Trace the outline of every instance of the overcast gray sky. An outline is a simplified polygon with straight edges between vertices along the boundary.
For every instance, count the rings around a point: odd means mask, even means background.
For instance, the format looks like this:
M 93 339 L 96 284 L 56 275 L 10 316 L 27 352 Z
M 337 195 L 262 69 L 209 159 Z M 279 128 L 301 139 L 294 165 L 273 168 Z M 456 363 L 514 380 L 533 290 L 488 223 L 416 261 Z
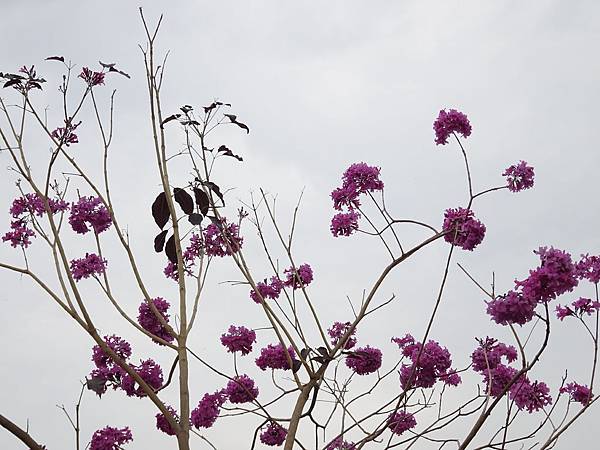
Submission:
M 600 68 L 600 4 L 595 1 L 336 1 L 320 2 L 209 2 L 203 1 L 141 2 L 150 21 L 165 13 L 158 43 L 161 52 L 170 50 L 163 93 L 164 110 L 171 114 L 182 104 L 208 105 L 215 97 L 233 104 L 233 110 L 252 130 L 248 136 L 229 127 L 212 144 L 225 144 L 244 157 L 244 164 L 229 160 L 216 171 L 221 187 L 235 189 L 229 193 L 231 211 L 260 187 L 278 196 L 278 213 L 286 226 L 301 190 L 305 192 L 297 227 L 296 260 L 312 264 L 316 278 L 309 290 L 327 322 L 352 318 L 345 296 L 358 302 L 363 289 L 368 289 L 385 263 L 386 253 L 379 243 L 364 236 L 333 240 L 328 228 L 333 213 L 329 196 L 347 165 L 361 161 L 381 167 L 388 206 L 397 217 L 418 219 L 440 226 L 445 208 L 464 205 L 467 190 L 461 158 L 456 146 L 435 147 L 432 123 L 441 108 L 456 107 L 469 115 L 474 131 L 466 143 L 470 158 L 476 190 L 503 184 L 502 169 L 523 158 L 536 168 L 536 187 L 517 195 L 504 191 L 477 201 L 473 209 L 488 228 L 484 242 L 473 252 L 459 252 L 456 258 L 486 285 L 495 271 L 498 291 L 505 291 L 538 262 L 531 250 L 550 244 L 573 253 L 600 254 L 597 169 L 599 164 L 597 112 Z M 159 188 L 151 141 L 142 56 L 138 46 L 144 38 L 136 2 L 109 0 L 101 2 L 55 0 L 10 2 L 1 0 L 0 70 L 9 72 L 33 63 L 48 81 L 45 94 L 37 96 L 40 108 L 50 104 L 49 117 L 59 120 L 58 65 L 42 59 L 59 53 L 79 66 L 95 66 L 98 60 L 115 62 L 133 78 L 107 77 L 103 105 L 111 88 L 117 89 L 115 134 L 110 163 L 117 213 L 127 227 L 154 295 L 175 299 L 175 286 L 160 275 L 165 261 L 150 250 L 156 229 L 148 210 Z M 1 271 L 0 316 L 1 357 L 0 412 L 25 426 L 51 450 L 72 448 L 73 432 L 56 404 L 74 405 L 80 382 L 91 369 L 91 340 L 28 280 Z M 397 300 L 359 330 L 359 343 L 377 346 L 393 354 L 389 338 L 410 332 L 419 336 L 435 298 L 448 246 L 440 241 L 397 272 L 382 287 L 379 302 L 396 293 Z M 221 280 L 240 279 L 229 260 L 217 261 L 190 346 L 230 373 L 232 364 L 217 342 L 230 323 L 259 327 L 266 324 L 248 297 L 248 288 L 220 284 Z M 439 316 L 431 336 L 451 350 L 455 366 L 466 367 L 477 336 L 493 335 L 509 340 L 506 330 L 489 322 L 481 295 L 453 265 Z M 100 400 L 87 391 L 82 404 L 82 432 L 85 443 L 97 427 L 131 425 L 135 439 L 130 449 L 165 448 L 172 441 L 154 429 L 154 412 L 145 400 L 124 398 L 119 392 L 110 392 Z M 592 347 L 579 327 L 555 321 L 551 347 L 532 378 L 545 380 L 555 393 L 566 367 L 570 378 L 588 379 Z M 120 333 L 134 344 L 134 358 L 156 357 L 167 370 L 171 356 L 135 335 L 89 282 L 85 288 L 103 333 Z M 246 448 L 255 422 L 233 419 L 220 421 L 206 433 L 221 449 Z M 133 315 L 141 299 L 111 237 L 105 245 L 116 252 L 110 264 L 115 290 Z M 598 439 L 599 409 L 596 405 L 556 448 L 594 448 Z M 78 160 L 96 175 L 101 148 L 88 111 L 76 150 Z M 193 364 L 192 403 L 223 385 L 223 380 Z M 268 270 L 254 232 L 247 226 L 245 249 L 259 279 Z M 16 194 L 13 172 L 0 177 L 2 226 L 9 227 L 8 204 Z M 42 274 L 50 273 L 37 249 L 31 249 L 31 265 Z M 268 383 L 248 358 L 245 368 L 268 393 Z M 0 260 L 18 262 L 18 253 L 4 243 L 0 248 Z M 0 449 L 20 448 L 12 436 L 0 430 Z M 172 150 L 178 149 L 184 140 L 174 127 L 167 133 Z M 562 303 L 592 294 L 588 285 L 560 299 Z M 29 148 L 32 165 L 44 155 L 47 143 Z M 424 233 L 404 228 L 398 230 L 409 243 L 423 237 Z M 74 254 L 92 242 L 81 238 L 70 242 Z M 261 346 L 275 340 L 264 331 L 258 338 Z M 394 380 L 378 398 L 394 393 L 398 383 Z M 184 168 L 177 168 L 181 184 L 187 181 Z M 0 166 L 9 166 L 8 155 L 0 154 Z M 471 394 L 472 385 L 454 398 Z M 192 448 L 207 448 L 200 440 Z M 390 369 L 391 355 L 383 367 Z

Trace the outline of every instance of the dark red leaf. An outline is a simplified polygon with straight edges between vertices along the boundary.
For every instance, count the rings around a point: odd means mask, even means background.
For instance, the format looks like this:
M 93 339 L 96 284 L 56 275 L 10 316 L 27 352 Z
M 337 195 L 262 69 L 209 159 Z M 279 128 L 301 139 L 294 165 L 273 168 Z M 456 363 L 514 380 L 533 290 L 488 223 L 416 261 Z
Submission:
M 170 216 L 167 199 L 165 193 L 161 192 L 156 198 L 152 205 L 152 214 L 156 224 L 162 229 L 168 221 Z
M 164 247 L 166 235 L 168 231 L 164 230 L 156 236 L 154 240 L 154 250 L 158 253 L 162 252 Z
M 235 115 L 228 114 L 224 114 L 224 116 L 230 119 L 231 123 L 233 123 L 237 125 L 241 128 L 246 130 L 247 133 L 249 133 L 249 129 L 247 125 L 238 121 L 237 120 L 237 116 Z
M 171 262 L 176 264 L 177 262 L 177 256 L 176 252 L 175 239 L 173 234 L 167 241 L 165 247 L 165 253 Z
M 203 215 L 198 213 L 193 213 L 188 216 L 188 221 L 193 225 L 201 225 L 201 223 L 203 219 Z
M 194 202 L 192 198 L 184 189 L 178 188 L 174 188 L 174 196 L 175 200 L 179 205 L 185 214 L 189 214 L 193 213 L 194 207 Z

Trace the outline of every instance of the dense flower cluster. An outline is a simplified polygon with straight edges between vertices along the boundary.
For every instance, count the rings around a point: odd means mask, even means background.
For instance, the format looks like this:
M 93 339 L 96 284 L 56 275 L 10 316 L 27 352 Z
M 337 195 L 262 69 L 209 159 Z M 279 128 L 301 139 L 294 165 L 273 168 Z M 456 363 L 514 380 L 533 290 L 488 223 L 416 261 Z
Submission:
M 152 359 L 147 359 L 137 366 L 132 366 L 133 370 L 151 387 L 156 390 L 163 386 L 163 375 L 161 367 Z M 125 373 L 121 381 L 121 388 L 125 391 L 128 396 L 144 397 L 146 394 L 141 386 L 137 384 L 133 377 L 126 373 Z
M 581 260 L 575 264 L 576 270 L 576 274 L 579 279 L 586 279 L 591 282 L 596 284 L 600 282 L 600 256 L 590 256 L 587 254 L 581 256 Z
M 349 213 L 338 213 L 333 217 L 331 222 L 330 229 L 334 237 L 343 236 L 349 236 L 358 230 L 358 219 L 360 218 L 360 214 L 352 209 Z
M 274 345 L 270 344 L 266 347 L 262 348 L 260 356 L 255 361 L 257 366 L 263 371 L 268 368 L 273 369 L 289 370 L 293 367 L 293 363 L 296 358 L 295 352 L 291 346 L 287 348 L 287 355 L 284 346 L 280 343 Z M 292 366 L 288 360 L 288 354 L 292 361 Z
M 173 342 L 174 337 L 161 322 L 157 316 L 155 315 L 147 301 L 143 300 L 138 309 L 139 314 L 137 319 L 139 324 L 146 330 L 156 336 L 159 337 L 168 342 Z M 165 321 L 165 322 L 169 323 L 169 317 L 168 310 L 170 306 L 169 302 L 160 297 L 156 297 L 152 302 Z
M 333 346 L 337 345 L 339 341 L 349 329 L 352 323 L 348 322 L 343 323 L 341 322 L 335 322 L 327 331 L 331 339 L 331 343 Z M 357 341 L 355 336 L 356 328 L 355 328 L 347 339 L 345 345 L 342 347 L 346 350 L 350 350 L 356 345 Z
M 400 411 L 388 417 L 387 424 L 388 428 L 396 435 L 401 435 L 406 431 L 415 427 L 417 423 L 415 418 L 413 414 L 404 411 Z
M 254 382 L 251 378 L 244 374 L 236 377 L 229 381 L 225 389 L 225 393 L 231 403 L 244 403 L 253 401 L 258 395 L 259 391 Z
M 293 267 L 283 270 L 287 277 L 283 284 L 287 287 L 291 287 L 295 289 L 308 286 L 313 280 L 313 273 L 312 269 L 309 264 L 301 264 L 295 271 Z
M 287 435 L 287 429 L 280 425 L 274 421 L 270 421 L 267 426 L 262 429 L 260 436 L 260 441 L 266 445 L 271 446 L 278 446 L 284 443 Z
M 242 355 L 246 355 L 252 351 L 252 346 L 256 341 L 256 335 L 255 331 L 242 326 L 237 327 L 232 324 L 229 328 L 227 333 L 222 334 L 220 340 L 222 345 L 226 347 L 230 353 L 240 352 Z
M 3 242 L 10 241 L 11 246 L 15 248 L 20 245 L 23 248 L 27 248 L 31 243 L 30 238 L 35 236 L 35 232 L 27 227 L 25 221 L 21 219 L 15 221 L 11 221 L 10 230 L 2 238 Z
M 534 183 L 534 168 L 530 166 L 529 167 L 525 161 L 520 161 L 520 162 L 507 168 L 502 175 L 507 177 L 507 183 L 508 189 L 512 192 L 518 192 L 533 187 Z
M 119 336 L 112 335 L 110 336 L 104 336 L 104 341 L 108 346 L 112 350 L 122 359 L 126 361 L 131 356 L 132 352 L 130 344 Z M 113 361 L 102 349 L 99 345 L 95 345 L 92 350 L 92 359 L 97 368 L 105 368 L 115 364 Z
M 210 428 L 215 422 L 220 412 L 221 407 L 227 398 L 225 392 L 220 391 L 211 394 L 206 393 L 200 401 L 198 405 L 191 413 L 190 418 L 191 424 L 197 428 Z
M 430 340 L 423 347 L 421 343 L 415 341 L 412 335 L 408 334 L 401 338 L 392 338 L 392 342 L 396 343 L 402 351 L 403 355 L 411 360 L 411 364 L 403 364 L 400 370 L 400 381 L 403 389 L 414 388 L 429 388 L 433 386 L 437 380 L 442 380 L 445 384 L 456 386 L 461 382 L 460 376 L 451 367 L 452 362 L 450 353 L 446 348 L 439 345 L 436 341 Z
M 167 419 L 163 413 L 159 413 L 155 415 L 156 419 L 156 428 L 166 434 L 172 436 L 176 434 L 174 429 L 172 428 Z M 168 410 L 174 417 L 177 422 L 179 422 L 179 417 L 176 410 L 170 406 L 165 406 Z
M 379 349 L 368 346 L 358 348 L 347 355 L 345 361 L 346 366 L 354 371 L 357 375 L 364 375 L 372 373 L 378 370 L 382 364 L 382 353 Z
M 447 209 L 444 214 L 443 231 L 447 233 L 444 237 L 445 241 L 467 250 L 472 251 L 475 247 L 481 243 L 485 235 L 486 229 L 485 225 L 474 218 L 474 214 L 471 210 L 458 207 L 457 209 Z
M 251 289 L 250 295 L 251 299 L 256 303 L 261 303 L 261 297 L 266 300 L 267 299 L 277 299 L 279 296 L 285 284 L 276 276 L 272 276 L 268 284 L 266 279 L 262 282 L 256 283 L 257 291 Z
M 572 382 L 560 388 L 560 393 L 568 393 L 571 401 L 580 403 L 585 406 L 590 402 L 593 397 L 591 390 L 585 385 L 581 385 L 575 382 Z
M 454 109 L 450 109 L 447 113 L 446 110 L 440 110 L 439 114 L 433 125 L 436 137 L 435 141 L 437 145 L 445 145 L 449 136 L 454 133 L 460 133 L 465 139 L 471 135 L 472 128 L 468 119 L 465 114 Z
M 330 228 L 334 237 L 343 236 L 348 236 L 355 232 L 358 228 L 358 220 L 361 216 L 354 210 L 360 206 L 359 195 L 383 190 L 384 185 L 380 178 L 380 168 L 362 162 L 352 164 L 344 173 L 342 177 L 342 186 L 332 191 L 331 196 L 333 203 L 334 209 L 340 211 L 344 208 L 348 208 L 349 212 L 336 214 L 332 220 Z
M 95 431 L 91 439 L 89 446 L 89 450 L 119 450 L 125 444 L 133 440 L 132 434 L 129 428 L 125 427 L 121 429 L 108 426 L 106 427 Z
M 227 220 L 223 218 L 220 224 L 213 223 L 207 226 L 203 232 L 204 242 L 206 254 L 210 256 L 217 256 L 221 257 L 234 254 L 240 250 L 243 242 L 243 238 L 239 236 L 239 227 L 236 223 L 227 224 Z
M 69 222 L 73 230 L 80 234 L 84 234 L 90 231 L 88 224 L 93 228 L 94 232 L 98 234 L 108 229 L 112 225 L 112 220 L 108 211 L 99 197 L 81 197 L 77 203 L 73 203 L 71 207 L 71 212 L 69 218 Z
M 536 381 L 532 382 L 523 374 L 519 375 L 519 371 L 503 363 L 501 358 L 506 358 L 509 364 L 517 359 L 517 353 L 514 347 L 505 345 L 490 337 L 479 341 L 479 346 L 472 354 L 473 369 L 482 375 L 486 384 L 486 390 L 493 398 L 502 395 L 509 384 L 513 383 L 508 389 L 509 397 L 519 409 L 524 409 L 531 413 L 540 409 L 552 402 L 548 387 L 544 382 Z
M 93 276 L 104 273 L 106 269 L 107 261 L 94 253 L 88 254 L 87 252 L 85 257 L 80 259 L 75 259 L 70 262 L 70 269 L 73 277 L 76 281 Z
M 86 67 L 83 67 L 79 77 L 83 79 L 87 83 L 89 87 L 91 87 L 99 85 L 104 84 L 105 74 L 104 72 L 97 72 L 93 71 Z
M 65 127 L 58 127 L 52 131 L 51 136 L 58 141 L 68 147 L 72 144 L 78 143 L 78 136 L 74 132 L 77 127 L 82 123 L 80 122 L 75 124 L 65 119 Z
M 586 298 L 581 298 L 571 303 L 571 306 L 565 306 L 557 305 L 556 309 L 557 317 L 562 321 L 565 317 L 572 316 L 577 316 L 581 317 L 585 314 L 590 316 L 600 310 L 600 302 L 596 301 Z
M 354 443 L 343 440 L 342 436 L 339 436 L 328 444 L 326 448 L 326 450 L 356 450 L 356 446 Z
M 533 317 L 537 302 L 532 298 L 523 296 L 523 294 L 511 290 L 507 294 L 497 297 L 488 303 L 487 312 L 493 319 L 498 324 L 506 325 L 511 323 L 522 325 L 530 321 Z

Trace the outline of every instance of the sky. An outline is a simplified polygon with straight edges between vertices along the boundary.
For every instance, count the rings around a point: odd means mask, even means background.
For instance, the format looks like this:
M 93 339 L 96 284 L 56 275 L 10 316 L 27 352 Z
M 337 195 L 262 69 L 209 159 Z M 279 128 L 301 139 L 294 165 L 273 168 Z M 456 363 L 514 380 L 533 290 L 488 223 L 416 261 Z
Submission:
M 503 184 L 502 170 L 523 159 L 536 168 L 535 188 L 516 194 L 504 190 L 476 200 L 473 210 L 488 229 L 483 243 L 473 252 L 456 251 L 441 306 L 430 337 L 450 349 L 455 366 L 466 367 L 477 337 L 489 335 L 509 340 L 507 329 L 490 323 L 482 296 L 456 265 L 458 261 L 486 286 L 494 273 L 498 293 L 511 289 L 514 278 L 522 278 L 539 263 L 532 251 L 547 244 L 566 250 L 576 257 L 583 253 L 600 254 L 597 169 L 600 164 L 597 118 L 600 33 L 597 23 L 600 6 L 596 1 L 430 1 L 228 2 L 22 1 L 0 0 L 3 39 L 0 43 L 0 71 L 11 72 L 32 63 L 47 80 L 44 93 L 35 93 L 40 110 L 48 106 L 49 122 L 60 122 L 60 66 L 43 58 L 61 54 L 78 67 L 98 68 L 98 61 L 117 63 L 132 79 L 112 75 L 96 92 L 106 117 L 109 93 L 116 88 L 114 141 L 108 163 L 117 216 L 127 229 L 144 275 L 156 295 L 176 299 L 176 286 L 161 276 L 165 258 L 152 252 L 152 240 L 157 231 L 149 208 L 160 187 L 152 146 L 142 54 L 144 35 L 138 11 L 140 4 L 150 22 L 165 14 L 157 45 L 160 54 L 168 53 L 163 90 L 163 108 L 169 115 L 186 103 L 198 108 L 218 99 L 232 104 L 232 112 L 251 129 L 248 135 L 232 126 L 216 132 L 212 145 L 226 144 L 245 161 L 224 160 L 214 174 L 227 193 L 230 215 L 263 189 L 277 198 L 277 216 L 283 228 L 289 227 L 294 207 L 302 194 L 295 235 L 295 261 L 311 263 L 316 277 L 309 291 L 325 323 L 353 318 L 346 296 L 358 305 L 363 289 L 369 289 L 388 259 L 379 241 L 366 235 L 334 239 L 328 229 L 333 212 L 330 196 L 348 165 L 361 161 L 380 167 L 388 206 L 395 217 L 422 220 L 439 228 L 445 208 L 465 206 L 467 187 L 462 159 L 456 145 L 435 146 L 432 124 L 441 108 L 457 108 L 468 115 L 474 130 L 466 142 L 476 191 Z M 73 448 L 74 435 L 59 404 L 72 411 L 83 380 L 91 369 L 91 339 L 28 279 L 0 271 L 1 339 L 0 412 L 25 427 L 51 450 Z M 448 246 L 439 241 L 395 271 L 383 285 L 376 301 L 396 300 L 359 328 L 359 343 L 376 345 L 392 356 L 391 336 L 422 335 L 440 283 Z M 217 340 L 231 323 L 263 328 L 265 320 L 248 297 L 248 287 L 223 283 L 241 278 L 230 260 L 215 261 L 189 346 L 230 374 L 233 365 Z M 81 408 L 82 441 L 87 443 L 95 428 L 131 425 L 135 440 L 129 449 L 174 448 L 170 439 L 155 430 L 149 402 L 110 392 L 100 399 L 86 391 Z M 592 344 L 577 324 L 554 321 L 550 348 L 531 377 L 545 380 L 555 393 L 566 368 L 570 379 L 589 379 Z M 81 286 L 102 333 L 123 335 L 132 343 L 136 359 L 152 357 L 168 368 L 172 356 L 132 331 L 91 282 Z M 113 286 L 126 310 L 135 315 L 141 299 L 112 232 L 105 242 Z M 89 106 L 84 108 L 77 147 L 71 151 L 95 179 L 100 177 L 101 146 Z M 205 434 L 221 449 L 246 448 L 256 419 L 224 418 Z M 559 443 L 556 449 L 593 448 L 598 439 L 599 410 L 597 405 Z M 192 403 L 223 385 L 223 380 L 193 361 L 191 391 Z M 255 230 L 244 227 L 244 251 L 258 279 L 269 273 Z M 1 226 L 9 228 L 9 204 L 17 194 L 15 173 L 8 170 L 0 179 Z M 34 171 L 42 172 L 48 146 L 32 123 L 27 151 Z M 41 241 L 30 247 L 30 265 L 44 277 L 52 277 Z M 66 242 L 72 256 L 87 250 L 92 240 L 70 234 Z M 397 229 L 404 242 L 415 243 L 426 236 L 423 231 L 403 225 Z M 249 358 L 242 367 L 257 378 L 266 397 L 273 389 Z M 478 377 L 466 375 L 467 385 L 448 395 L 457 402 L 472 393 Z M 167 130 L 168 147 L 174 154 L 185 142 L 176 126 Z M 0 248 L 0 261 L 20 264 L 20 254 L 4 243 Z M 364 408 L 397 392 L 397 378 L 393 378 Z M 189 168 L 174 159 L 173 183 L 187 183 Z M 588 285 L 558 299 L 561 304 L 593 293 Z M 286 259 L 271 230 L 267 234 L 275 256 L 286 268 Z M 12 436 L 0 430 L 0 448 L 21 448 Z M 260 331 L 258 346 L 274 342 L 268 331 Z M 8 154 L 1 152 L 0 166 L 10 167 Z M 70 186 L 90 195 L 76 178 Z M 384 370 L 392 367 L 393 356 L 384 357 Z M 202 449 L 208 446 L 197 439 L 191 448 Z M 15 100 L 6 89 L 0 96 Z M 358 380 L 357 389 L 369 382 Z

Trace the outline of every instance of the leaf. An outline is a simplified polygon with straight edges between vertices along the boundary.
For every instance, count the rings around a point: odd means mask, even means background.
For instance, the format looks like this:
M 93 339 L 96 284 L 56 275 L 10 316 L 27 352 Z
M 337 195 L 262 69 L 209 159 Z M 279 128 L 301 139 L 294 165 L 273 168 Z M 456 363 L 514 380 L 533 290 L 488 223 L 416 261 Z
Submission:
M 51 56 L 44 59 L 49 61 L 51 60 L 58 61 L 65 63 L 64 62 L 65 60 L 63 56 Z
M 203 219 L 203 215 L 198 213 L 193 213 L 188 216 L 188 221 L 193 225 L 201 225 L 201 223 Z
M 318 357 L 314 357 L 310 359 L 313 361 L 315 361 L 321 363 L 319 364 L 324 364 L 325 362 L 325 358 L 324 358 L 320 356 Z
M 105 384 L 107 383 L 101 378 L 97 377 L 93 377 L 90 379 L 86 379 L 86 387 L 90 390 L 94 391 L 100 398 L 103 393 L 105 393 L 106 389 Z
M 206 186 L 217 195 L 224 205 L 225 205 L 224 199 L 219 187 L 219 186 L 212 182 L 208 181 L 202 183 Z
M 169 116 L 162 121 L 160 125 L 161 129 L 163 129 L 163 126 L 170 121 L 178 119 L 181 115 L 182 114 L 174 114 L 170 116 Z
M 236 159 L 240 161 L 243 161 L 243 158 L 238 155 L 234 154 L 229 148 L 224 145 L 222 145 L 218 148 L 217 152 L 221 153 L 226 156 L 234 157 Z
M 3 87 L 6 88 L 15 85 L 20 84 L 21 80 L 17 78 L 13 78 L 11 79 L 10 79 L 5 83 Z
M 247 133 L 249 133 L 249 129 L 248 126 L 243 123 L 237 121 L 237 116 L 235 115 L 228 114 L 224 114 L 224 116 L 230 119 L 231 123 L 233 123 L 237 125 L 241 128 L 245 129 Z
M 161 192 L 156 198 L 152 205 L 152 214 L 156 224 L 162 229 L 168 221 L 170 214 L 167 199 L 165 193 Z
M 181 124 L 185 126 L 194 125 L 199 126 L 201 125 L 198 121 L 194 120 L 183 120 L 185 121 L 181 121 Z
M 195 187 L 193 188 L 195 199 L 195 201 L 203 215 L 207 214 L 209 209 L 210 203 L 208 195 L 202 190 L 199 188 Z
M 224 103 L 217 101 L 216 101 L 212 103 L 207 107 L 203 107 L 205 113 L 208 113 L 214 109 L 218 106 L 222 106 L 224 105 L 229 107 L 232 105 L 229 103 Z
M 165 253 L 170 261 L 175 264 L 177 263 L 177 256 L 176 252 L 175 239 L 173 234 L 167 241 L 165 247 Z
M 310 349 L 306 348 L 305 348 L 301 350 L 300 355 L 303 360 L 305 360 L 309 353 L 310 353 Z
M 104 63 L 100 61 L 99 62 L 100 64 L 103 68 L 108 69 L 109 72 L 115 72 L 124 76 L 129 79 L 131 78 L 130 75 L 123 71 L 116 68 L 116 63 Z
M 169 230 L 164 230 L 156 236 L 154 240 L 154 250 L 158 253 L 162 252 L 164 247 L 166 235 L 168 231 Z
M 189 105 L 184 105 L 179 109 L 185 114 L 193 110 L 193 107 Z
M 301 361 L 297 360 L 293 360 L 293 364 L 292 369 L 293 373 L 295 373 L 299 371 L 302 366 L 302 365 Z
M 193 213 L 194 207 L 194 202 L 192 198 L 184 189 L 178 188 L 174 188 L 174 196 L 175 200 L 179 205 L 185 214 L 189 214 Z
M 326 357 L 329 354 L 326 348 L 321 346 L 322 347 L 318 347 L 317 350 L 320 354 Z

